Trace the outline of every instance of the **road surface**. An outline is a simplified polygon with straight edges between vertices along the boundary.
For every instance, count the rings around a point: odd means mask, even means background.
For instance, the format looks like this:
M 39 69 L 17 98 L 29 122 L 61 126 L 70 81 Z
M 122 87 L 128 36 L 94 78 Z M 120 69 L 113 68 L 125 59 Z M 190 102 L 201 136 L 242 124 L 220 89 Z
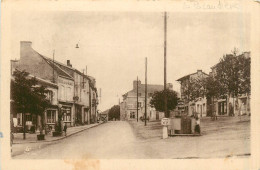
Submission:
M 163 140 L 160 135 L 161 129 L 154 131 L 144 130 L 143 122 L 139 122 L 142 126 L 139 127 L 144 131 L 137 130 L 130 126 L 129 122 L 123 121 L 116 121 L 105 123 L 93 128 L 84 131 L 62 140 L 53 143 L 36 150 L 31 151 L 20 155 L 14 156 L 15 159 L 77 159 L 146 159 L 159 159 L 164 158 L 168 159 L 177 158 L 181 159 L 186 158 L 212 158 L 241 157 L 246 157 L 250 156 L 250 121 L 232 121 L 228 119 L 224 121 L 208 121 L 206 129 L 203 135 L 199 137 L 174 137 Z M 140 137 L 140 134 L 146 134 L 147 138 Z
M 89 129 L 68 138 L 47 146 L 43 148 L 26 153 L 22 155 L 15 156 L 14 158 L 39 159 L 52 159 L 87 158 L 91 159 L 94 158 L 104 159 L 111 158 L 139 158 L 150 157 L 154 154 L 149 146 L 145 147 L 145 143 L 144 143 L 135 137 L 131 127 L 127 122 L 119 121 L 111 122 L 105 123 L 94 128 Z

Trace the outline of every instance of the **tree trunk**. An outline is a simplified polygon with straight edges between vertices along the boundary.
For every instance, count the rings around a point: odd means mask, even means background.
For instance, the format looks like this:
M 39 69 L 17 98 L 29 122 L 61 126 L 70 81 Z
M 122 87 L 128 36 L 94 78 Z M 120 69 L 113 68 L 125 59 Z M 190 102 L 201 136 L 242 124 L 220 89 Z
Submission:
M 40 134 L 43 134 L 44 124 L 44 112 L 43 112 L 40 117 L 41 120 L 40 121 L 41 123 L 40 128 L 41 126 L 40 130 Z
M 227 104 L 226 109 L 227 107 L 227 114 L 229 117 L 229 104 L 230 96 L 230 92 L 227 97 Z
M 248 115 L 248 94 L 246 92 L 246 115 Z
M 25 140 L 26 139 L 25 128 L 25 113 L 22 113 L 23 123 L 22 121 L 23 125 L 23 139 Z
M 213 112 L 215 111 L 214 108 L 215 107 L 214 104 L 214 95 L 212 98 L 212 111 L 211 115 L 212 117 L 215 113 Z

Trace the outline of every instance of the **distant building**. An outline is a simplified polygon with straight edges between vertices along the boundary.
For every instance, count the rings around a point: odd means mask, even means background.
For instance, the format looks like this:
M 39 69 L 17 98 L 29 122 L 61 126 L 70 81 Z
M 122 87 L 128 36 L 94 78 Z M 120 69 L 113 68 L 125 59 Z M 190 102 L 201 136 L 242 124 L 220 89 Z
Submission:
M 138 117 L 140 120 L 140 117 L 144 116 L 145 112 L 145 84 L 141 84 L 141 81 L 135 81 L 137 80 L 133 81 L 133 89 L 123 95 L 123 102 L 120 103 L 120 119 L 122 120 L 137 119 L 137 82 L 138 84 Z M 152 97 L 153 94 L 157 91 L 161 91 L 165 88 L 164 87 L 163 85 L 158 85 L 148 84 L 147 87 L 147 118 L 148 116 L 150 120 L 158 120 L 164 117 L 164 113 L 156 111 L 155 108 L 150 107 L 150 101 Z M 170 82 L 168 85 L 168 89 L 172 89 L 172 85 Z
M 192 115 L 195 112 L 200 113 L 198 114 L 202 117 L 207 115 L 207 101 L 206 96 L 202 95 L 201 96 L 194 99 L 191 99 L 191 93 L 193 87 L 192 86 L 195 81 L 198 82 L 207 77 L 208 77 L 208 74 L 205 73 L 201 70 L 197 70 L 197 72 L 184 76 L 178 79 L 177 81 L 179 81 L 181 85 L 181 98 L 182 104 L 184 108 L 184 112 L 188 114 L 188 115 Z

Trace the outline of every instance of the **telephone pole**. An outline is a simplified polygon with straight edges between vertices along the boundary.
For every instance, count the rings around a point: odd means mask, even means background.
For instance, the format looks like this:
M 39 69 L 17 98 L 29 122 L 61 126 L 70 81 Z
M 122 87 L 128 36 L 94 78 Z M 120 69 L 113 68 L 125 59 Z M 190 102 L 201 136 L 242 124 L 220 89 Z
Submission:
M 167 51 L 167 12 L 165 12 L 164 15 L 164 103 L 165 117 L 168 117 L 167 102 L 167 95 L 166 91 L 167 87 L 166 88 L 167 82 L 167 72 L 166 67 L 167 69 L 166 65 L 167 67 L 167 57 L 166 59 Z
M 145 59 L 145 127 L 147 123 L 147 121 L 146 123 L 147 119 L 147 56 Z
M 55 83 L 54 68 L 54 62 L 55 50 L 53 50 L 53 83 Z
M 138 102 L 139 104 L 138 99 L 138 75 L 137 78 L 137 123 L 138 121 L 138 115 L 139 105 Z

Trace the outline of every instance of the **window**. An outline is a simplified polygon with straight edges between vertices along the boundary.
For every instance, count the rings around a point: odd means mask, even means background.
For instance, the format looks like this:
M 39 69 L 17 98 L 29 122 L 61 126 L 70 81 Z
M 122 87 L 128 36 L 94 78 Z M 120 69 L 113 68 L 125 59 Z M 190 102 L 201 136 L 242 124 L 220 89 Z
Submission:
M 65 92 L 66 96 L 66 100 L 71 100 L 71 88 L 69 87 L 67 87 L 67 95 Z
M 140 102 L 138 102 L 138 107 L 141 107 L 142 105 L 142 103 Z
M 32 115 L 30 114 L 26 115 L 25 116 L 25 120 L 28 121 L 32 121 Z
M 153 96 L 153 93 L 149 93 L 148 96 L 151 97 Z
M 53 101 L 53 95 L 54 97 L 53 91 L 48 91 L 47 95 L 47 99 L 51 102 Z
M 130 114 L 130 118 L 135 118 L 135 112 L 131 112 Z
M 54 110 L 47 110 L 47 123 L 55 123 L 55 122 L 56 118 L 55 120 L 56 116 L 56 111 Z
M 62 84 L 60 92 L 60 96 L 62 100 L 65 100 L 65 93 L 64 86 Z
M 138 96 L 141 96 L 141 93 L 138 93 Z
M 71 108 L 69 107 L 63 107 L 61 108 L 61 112 L 63 115 L 63 121 L 71 121 Z

